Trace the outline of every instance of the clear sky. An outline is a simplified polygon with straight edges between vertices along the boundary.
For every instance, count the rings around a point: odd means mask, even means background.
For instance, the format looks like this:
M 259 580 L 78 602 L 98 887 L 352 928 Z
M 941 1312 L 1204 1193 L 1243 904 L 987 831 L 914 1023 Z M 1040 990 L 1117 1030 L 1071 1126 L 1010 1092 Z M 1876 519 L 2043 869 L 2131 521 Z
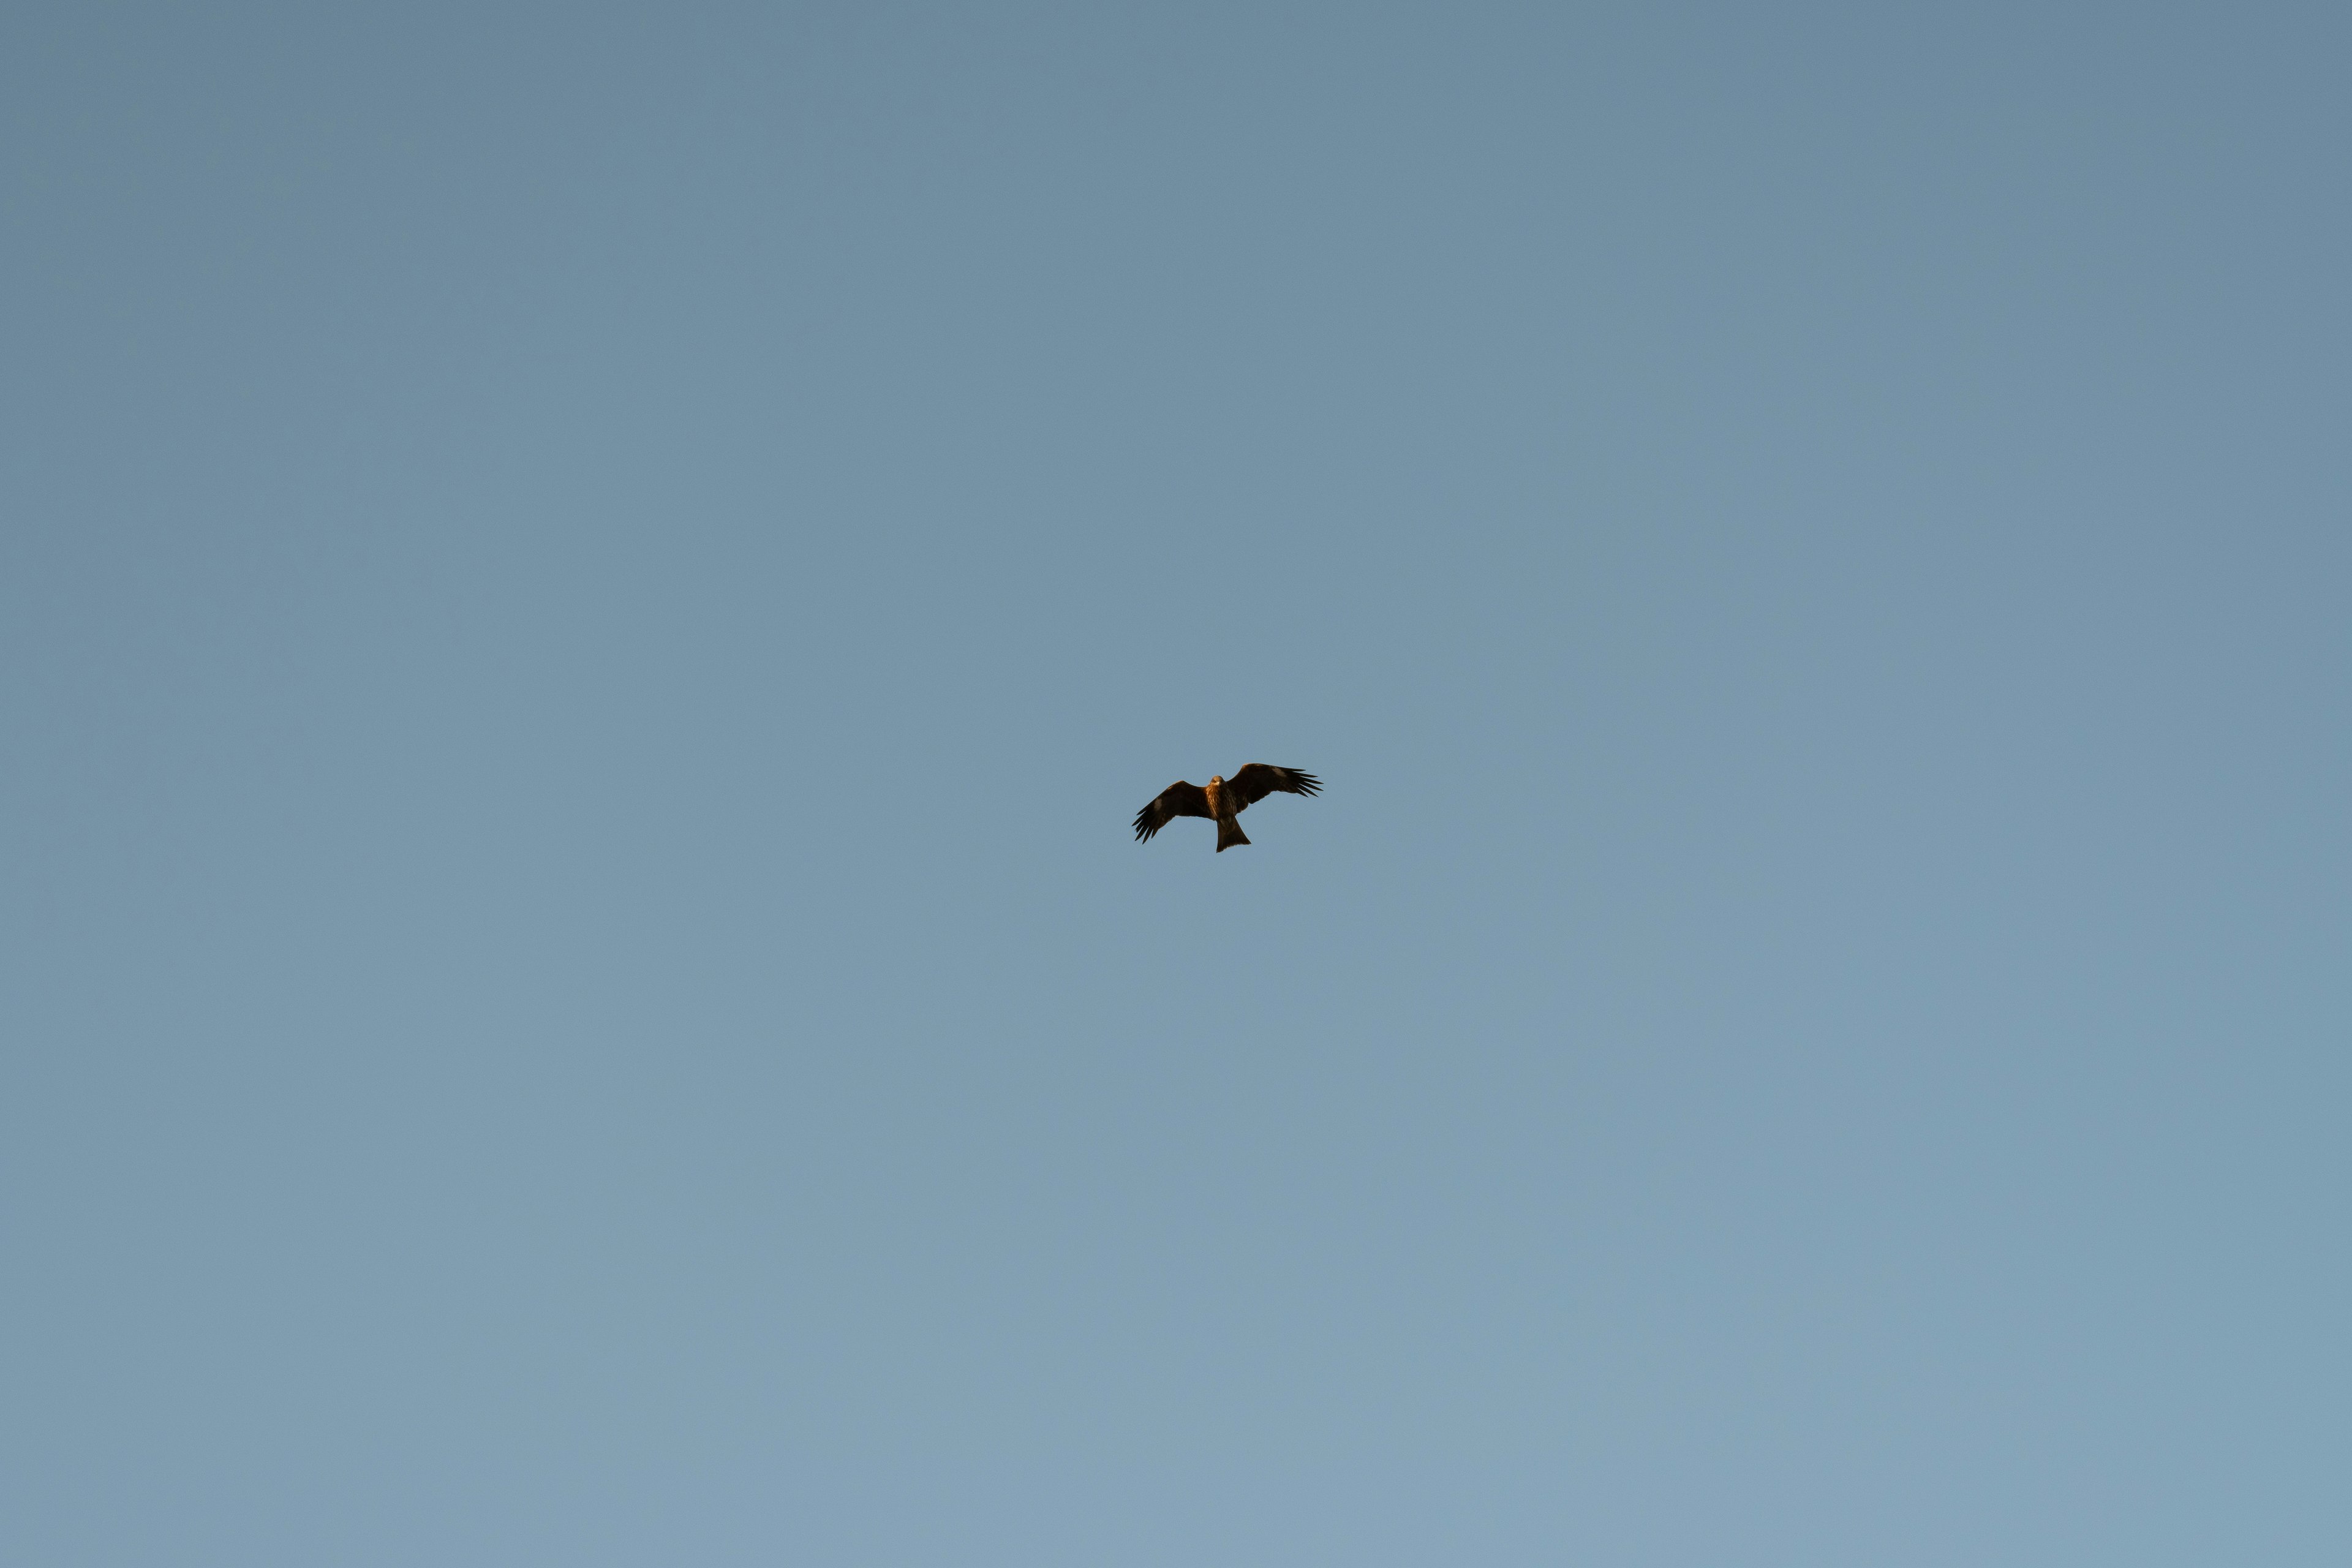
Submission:
M 21 5 L 0 21 L 0 1560 L 28 1564 L 2339 1564 L 2352 1560 L 2352 10 L 2315 5 L 108 6 Z M 1254 808 L 1245 851 L 1186 821 L 1139 847 L 1128 822 L 1161 787 L 1259 761 L 1316 771 L 1326 793 Z

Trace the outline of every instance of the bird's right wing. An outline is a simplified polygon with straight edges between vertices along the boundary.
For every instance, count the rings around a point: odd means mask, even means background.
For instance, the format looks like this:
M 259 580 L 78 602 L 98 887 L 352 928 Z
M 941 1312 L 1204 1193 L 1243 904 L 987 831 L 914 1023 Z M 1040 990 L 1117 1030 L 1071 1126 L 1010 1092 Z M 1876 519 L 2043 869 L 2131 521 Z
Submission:
M 1204 789 L 1181 780 L 1168 788 L 1138 813 L 1133 826 L 1138 841 L 1147 841 L 1170 822 L 1179 816 L 1213 817 Z
M 1255 803 L 1272 793 L 1284 792 L 1310 796 L 1319 792 L 1320 783 L 1315 776 L 1297 770 L 1260 763 L 1250 763 L 1236 771 L 1225 786 L 1235 794 L 1241 807 Z

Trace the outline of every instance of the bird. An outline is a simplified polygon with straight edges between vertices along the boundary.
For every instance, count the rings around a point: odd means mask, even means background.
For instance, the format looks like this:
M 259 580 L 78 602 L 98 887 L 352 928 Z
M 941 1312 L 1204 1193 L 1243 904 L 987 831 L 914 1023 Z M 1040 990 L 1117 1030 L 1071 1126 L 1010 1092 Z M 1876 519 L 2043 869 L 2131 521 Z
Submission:
M 1198 816 L 1214 820 L 1218 826 L 1217 852 L 1251 842 L 1235 821 L 1239 813 L 1273 792 L 1282 792 L 1311 796 L 1319 791 L 1319 781 L 1312 775 L 1294 769 L 1253 763 L 1239 769 L 1230 779 L 1214 774 L 1204 788 L 1183 781 L 1172 784 L 1140 810 L 1133 822 L 1137 841 L 1148 841 L 1162 827 L 1178 816 Z

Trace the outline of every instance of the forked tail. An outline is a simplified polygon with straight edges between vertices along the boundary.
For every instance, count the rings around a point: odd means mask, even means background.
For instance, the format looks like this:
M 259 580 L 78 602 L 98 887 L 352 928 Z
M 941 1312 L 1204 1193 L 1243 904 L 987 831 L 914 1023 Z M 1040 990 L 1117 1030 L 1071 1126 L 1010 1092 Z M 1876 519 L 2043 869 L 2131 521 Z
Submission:
M 1219 832 L 1216 848 L 1219 853 L 1231 847 L 1251 843 L 1233 817 L 1218 818 Z

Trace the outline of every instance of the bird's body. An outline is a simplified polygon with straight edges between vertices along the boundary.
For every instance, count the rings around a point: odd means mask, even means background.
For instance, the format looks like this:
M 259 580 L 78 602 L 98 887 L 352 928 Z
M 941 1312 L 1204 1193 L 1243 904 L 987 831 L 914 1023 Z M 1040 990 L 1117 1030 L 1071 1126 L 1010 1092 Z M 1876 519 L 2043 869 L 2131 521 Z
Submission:
M 1237 771 L 1231 779 L 1213 774 L 1207 786 L 1197 786 L 1182 781 L 1169 787 L 1139 813 L 1133 825 L 1138 841 L 1147 841 L 1177 816 L 1204 816 L 1218 823 L 1217 851 L 1250 842 L 1234 818 L 1255 802 L 1276 791 L 1313 796 L 1320 788 L 1315 776 L 1296 770 L 1253 763 Z
M 1235 798 L 1238 793 L 1226 790 L 1222 775 L 1213 775 L 1203 790 L 1212 816 L 1218 825 L 1217 852 L 1235 845 L 1245 845 L 1250 842 L 1235 820 L 1239 811 L 1245 808 L 1247 803 Z

